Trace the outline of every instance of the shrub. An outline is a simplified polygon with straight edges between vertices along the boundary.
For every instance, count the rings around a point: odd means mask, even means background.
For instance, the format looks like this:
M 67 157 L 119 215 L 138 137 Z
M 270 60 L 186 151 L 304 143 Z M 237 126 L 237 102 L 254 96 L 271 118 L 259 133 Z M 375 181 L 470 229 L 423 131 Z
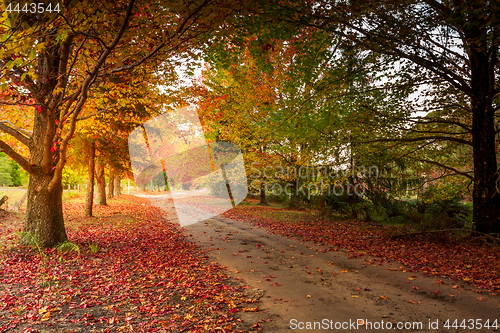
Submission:
M 429 228 L 447 229 L 448 228 L 457 228 L 472 227 L 472 210 L 466 205 L 461 202 L 450 200 L 444 200 L 442 201 L 437 201 L 431 204 L 425 205 L 425 209 L 424 218 L 429 226 Z
M 367 221 L 368 219 L 368 214 L 367 212 L 371 205 L 365 202 L 359 202 L 361 203 L 356 203 L 353 207 L 353 216 L 358 219 L 362 221 Z
M 400 224 L 407 224 L 408 222 L 408 217 L 406 216 L 399 215 L 397 216 L 388 217 L 386 221 L 387 224 L 397 225 Z
M 368 208 L 367 213 L 371 221 L 378 223 L 380 223 L 384 221 L 389 217 L 385 208 L 379 205 L 375 205 Z
M 220 180 L 209 184 L 210 194 L 211 195 L 217 197 L 224 197 L 224 199 L 227 195 L 226 181 Z
M 346 202 L 339 202 L 339 208 L 338 210 L 342 215 L 347 216 L 352 216 L 353 212 L 352 207 Z

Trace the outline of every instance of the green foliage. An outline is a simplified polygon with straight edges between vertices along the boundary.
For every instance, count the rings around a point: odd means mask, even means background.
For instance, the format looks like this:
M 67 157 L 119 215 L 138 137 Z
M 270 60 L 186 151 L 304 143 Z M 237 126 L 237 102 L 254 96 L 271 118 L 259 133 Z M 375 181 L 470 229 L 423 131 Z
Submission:
M 64 201 L 77 197 L 81 195 L 82 194 L 76 191 L 69 191 L 63 190 L 63 194 L 62 199 Z
M 0 186 L 4 185 L 7 186 L 11 186 L 13 183 L 11 173 L 11 165 L 9 159 L 4 153 L 0 153 Z
M 23 185 L 24 180 L 26 172 L 20 168 L 19 164 L 13 160 L 10 160 L 8 156 L 4 153 L 0 151 L 0 186 L 4 185 L 7 186 L 19 186 Z
M 99 245 L 95 244 L 89 244 L 90 252 L 92 253 L 96 253 L 100 251 Z
M 340 165 L 354 161 L 358 165 L 388 165 L 391 169 L 377 185 L 379 189 L 395 197 L 415 195 L 423 182 L 438 179 L 448 182 L 454 177 L 462 179 L 453 186 L 443 183 L 423 200 L 429 204 L 445 200 L 459 200 L 464 193 L 464 182 L 471 183 L 477 193 L 489 193 L 475 198 L 475 218 L 479 231 L 498 232 L 499 200 L 492 180 L 498 177 L 495 146 L 498 122 L 495 105 L 499 103 L 496 47 L 499 7 L 497 2 L 461 4 L 447 1 L 443 6 L 431 5 L 427 2 L 342 1 L 319 7 L 315 2 L 266 1 L 259 3 L 261 16 L 235 19 L 243 33 L 235 34 L 230 43 L 217 44 L 207 59 L 219 72 L 208 80 L 215 84 L 213 100 L 220 99 L 216 110 L 224 120 L 230 120 L 225 113 L 245 114 L 243 122 L 267 131 L 251 131 L 256 146 L 265 147 L 285 156 L 299 147 L 297 158 L 326 156 Z M 409 208 L 389 196 L 385 202 L 373 202 L 385 208 L 388 217 L 404 216 Z M 252 99 L 262 87 L 271 87 L 268 100 L 271 109 Z M 479 75 L 472 75 L 471 70 L 477 66 L 490 69 Z M 488 123 L 472 122 L 473 116 L 495 119 Z M 480 86 L 495 94 L 476 94 L 474 88 Z M 474 154 L 474 143 L 482 142 L 481 154 Z M 251 101 L 249 107 L 241 108 L 245 101 Z M 471 56 L 473 49 L 479 56 Z M 256 74 L 261 80 L 254 80 Z
M 21 186 L 22 184 L 21 169 L 19 165 L 19 164 L 12 160 L 11 162 L 10 160 L 11 171 L 10 169 L 10 174 L 13 186 Z
M 408 217 L 399 215 L 397 216 L 388 217 L 385 222 L 386 224 L 395 225 L 403 225 L 408 223 Z
M 57 245 L 56 244 L 56 248 L 60 254 L 64 253 L 73 252 L 78 254 L 79 256 L 80 254 L 80 249 L 78 245 L 69 241 L 66 241 Z
M 447 200 L 435 201 L 431 203 L 427 203 L 422 201 L 410 201 L 407 203 L 391 200 L 394 206 L 399 207 L 399 210 L 388 210 L 380 206 L 376 206 L 368 210 L 372 221 L 390 224 L 404 224 L 409 225 L 421 230 L 435 230 L 461 228 L 470 228 L 473 226 L 472 221 L 472 209 L 471 205 L 455 200 Z M 385 218 L 383 218 L 386 212 Z
M 226 183 L 223 179 L 220 178 L 213 181 L 208 184 L 209 188 L 210 194 L 216 197 L 222 198 L 226 198 L 228 197 Z M 245 190 L 243 185 L 241 184 L 235 184 L 237 185 L 232 184 L 231 189 L 233 191 L 239 192 L 243 192 Z M 233 195 L 234 197 L 234 192 Z
M 353 212 L 353 208 L 349 205 L 347 197 L 343 196 L 331 195 L 327 195 L 329 196 L 324 196 L 325 203 L 325 207 L 323 209 L 323 214 L 329 215 L 333 213 L 337 213 L 346 216 L 352 216 Z
M 468 228 L 472 227 L 472 211 L 470 207 L 459 201 L 447 200 L 443 200 L 424 205 L 424 210 L 422 226 L 425 229 L 431 228 L 432 229 L 464 228 Z
M 226 183 L 222 180 L 219 180 L 212 183 L 210 183 L 209 187 L 210 191 L 210 195 L 212 195 L 216 197 L 226 197 L 227 195 Z
M 47 258 L 47 256 L 40 246 L 40 245 L 32 233 L 28 231 L 22 231 L 21 234 L 21 244 L 23 244 L 32 249 L 33 249 L 40 254 L 45 258 Z
M 338 210 L 341 215 L 347 216 L 351 216 L 353 212 L 352 207 L 346 202 L 341 202 L 343 201 L 339 202 L 339 210 Z
M 448 182 L 444 183 L 443 181 L 439 183 L 430 185 L 425 191 L 422 197 L 423 201 L 427 203 L 432 203 L 436 202 L 460 200 L 463 199 L 462 192 L 463 194 L 464 188 L 458 184 Z
M 387 220 L 388 216 L 387 210 L 384 207 L 377 205 L 373 206 L 370 206 L 367 211 L 367 214 L 370 220 L 374 222 L 379 223 L 383 222 Z
M 81 184 L 85 182 L 86 176 L 84 176 L 82 171 L 78 168 L 72 167 L 67 167 L 63 169 L 62 178 L 62 182 L 63 188 L 67 188 L 68 184 L 69 186 L 70 184 L 71 188 L 75 188 L 78 184 Z
M 368 203 L 364 202 L 358 202 L 360 203 L 356 203 L 353 207 L 353 213 L 356 218 L 362 221 L 366 221 L 369 216 L 368 214 L 368 210 L 370 206 Z

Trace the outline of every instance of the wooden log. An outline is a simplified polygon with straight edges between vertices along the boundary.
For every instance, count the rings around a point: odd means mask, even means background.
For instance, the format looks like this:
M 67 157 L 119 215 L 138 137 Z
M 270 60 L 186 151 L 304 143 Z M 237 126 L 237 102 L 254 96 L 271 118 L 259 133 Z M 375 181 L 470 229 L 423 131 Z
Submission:
M 8 200 L 8 196 L 6 195 L 4 195 L 0 200 L 0 207 Z

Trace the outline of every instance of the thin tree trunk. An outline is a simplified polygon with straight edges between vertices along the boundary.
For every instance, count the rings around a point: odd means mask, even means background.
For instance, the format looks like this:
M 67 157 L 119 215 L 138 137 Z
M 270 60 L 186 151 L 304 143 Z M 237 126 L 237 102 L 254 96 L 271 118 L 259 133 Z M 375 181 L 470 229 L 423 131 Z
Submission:
M 266 185 L 263 181 L 260 188 L 260 201 L 259 205 L 268 206 L 269 206 L 268 201 L 267 203 L 266 195 L 265 191 Z
M 95 164 L 95 144 L 96 143 L 92 142 L 89 148 L 88 167 L 88 175 L 86 193 L 85 200 L 85 204 L 84 215 L 90 217 L 92 216 L 93 201 L 94 191 L 94 186 Z
M 116 196 L 120 196 L 121 194 L 121 178 L 120 176 L 116 176 L 114 179 L 114 195 Z
M 103 161 L 99 158 L 97 158 L 96 163 L 96 169 L 97 191 L 97 200 L 96 200 L 98 205 L 103 205 L 103 206 L 107 205 L 106 198 L 106 188 L 104 170 L 104 165 Z
M 113 172 L 111 171 L 110 170 L 109 183 L 108 181 L 107 197 L 108 199 L 112 199 L 114 195 L 115 191 L 114 187 L 115 183 L 115 176 Z
M 289 207 L 292 208 L 300 208 L 301 205 L 299 193 L 299 177 L 297 177 L 296 180 L 292 181 L 290 184 L 292 189 L 291 192 L 290 204 Z

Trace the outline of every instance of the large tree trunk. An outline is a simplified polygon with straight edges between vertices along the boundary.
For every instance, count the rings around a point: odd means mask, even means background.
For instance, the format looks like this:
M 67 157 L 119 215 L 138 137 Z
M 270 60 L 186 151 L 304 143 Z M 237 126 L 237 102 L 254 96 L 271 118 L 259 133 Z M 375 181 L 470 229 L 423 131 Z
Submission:
M 90 217 L 92 216 L 93 200 L 94 192 L 94 188 L 95 160 L 95 144 L 92 142 L 89 148 L 88 172 L 88 176 L 86 192 L 85 203 L 84 215 Z
M 32 244 L 36 241 L 36 245 L 42 248 L 49 248 L 68 240 L 65 230 L 62 206 L 62 184 L 60 179 L 49 186 L 54 177 L 55 171 L 55 167 L 51 167 L 58 163 L 60 155 L 58 150 L 48 150 L 46 143 L 46 133 L 49 121 L 48 117 L 43 117 L 40 113 L 35 111 L 32 137 L 29 143 L 29 148 L 30 154 L 29 161 L 31 168 L 28 190 L 26 215 L 23 227 L 23 236 L 21 239 L 21 244 Z M 48 70 L 44 64 L 44 61 L 40 60 L 40 71 Z M 43 166 L 45 163 L 45 171 Z
M 121 178 L 120 176 L 116 176 L 114 179 L 114 196 L 120 196 L 121 194 Z
M 37 246 L 44 248 L 53 247 L 57 244 L 68 240 L 65 230 L 62 206 L 62 186 L 60 182 L 51 193 L 48 190 L 48 185 L 52 179 L 52 173 L 48 174 L 43 173 L 41 169 L 35 171 L 30 177 L 28 192 L 28 198 L 25 222 L 23 228 L 23 237 L 20 243 L 27 244 L 32 244 L 34 240 Z
M 496 187 L 496 181 L 498 177 L 498 169 L 496 157 L 495 142 L 495 133 L 494 110 L 492 101 L 494 86 L 494 75 L 492 63 L 496 63 L 496 58 L 495 53 L 490 60 L 485 50 L 477 49 L 472 46 L 470 50 L 471 68 L 471 86 L 474 96 L 472 100 L 473 122 L 472 130 L 473 146 L 474 172 L 473 205 L 473 219 L 475 223 L 477 231 L 488 233 L 500 233 L 500 194 Z
M 115 177 L 113 172 L 111 171 L 110 170 L 109 182 L 108 180 L 107 197 L 108 199 L 112 199 L 114 195 L 115 191 L 114 184 L 115 186 Z
M 106 188 L 104 170 L 104 165 L 103 161 L 99 158 L 97 158 L 96 163 L 96 170 L 97 192 L 97 200 L 96 200 L 98 205 L 107 205 L 106 198 Z

